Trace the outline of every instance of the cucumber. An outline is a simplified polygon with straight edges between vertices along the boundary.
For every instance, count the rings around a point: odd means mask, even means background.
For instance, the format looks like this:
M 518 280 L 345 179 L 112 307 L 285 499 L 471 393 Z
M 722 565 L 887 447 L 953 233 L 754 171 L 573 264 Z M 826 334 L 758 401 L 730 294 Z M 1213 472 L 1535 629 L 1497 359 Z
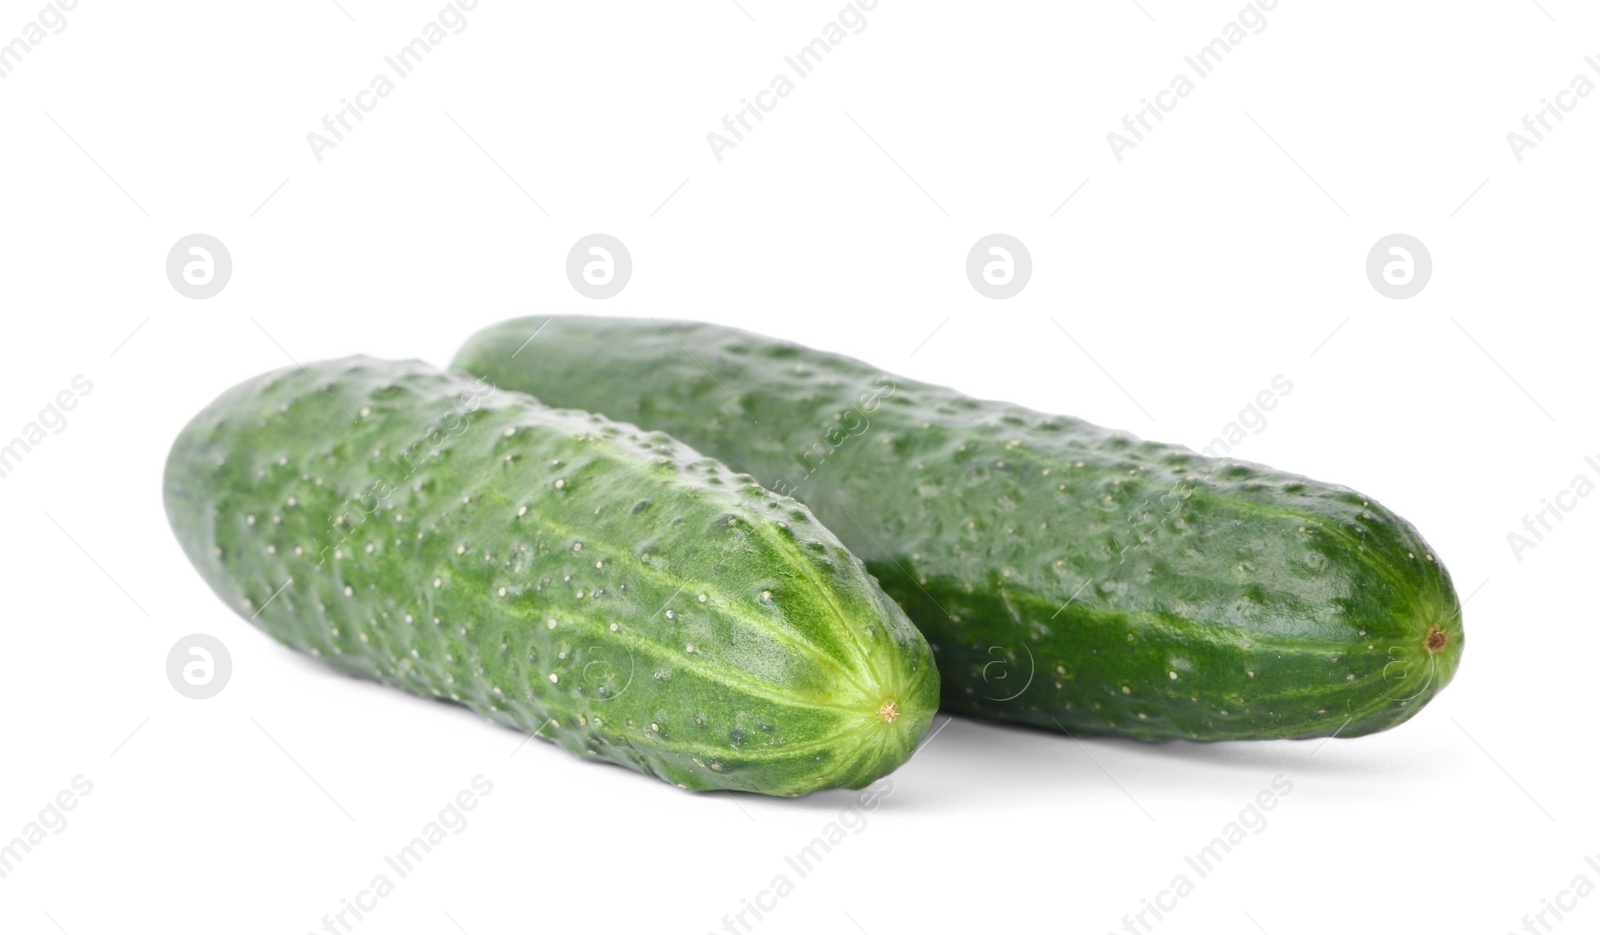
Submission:
M 1357 736 L 1392 727 L 1414 715 L 1455 674 L 1463 644 L 1460 605 L 1447 572 L 1411 525 L 1358 492 L 1252 464 L 1211 459 L 1186 449 L 885 374 L 861 362 L 722 327 L 687 323 L 543 316 L 491 326 L 468 341 L 453 366 L 558 405 L 580 406 L 667 432 L 807 503 L 858 554 L 929 639 L 942 675 L 942 705 L 953 712 L 1074 732 L 1208 740 Z
M 228 606 L 283 643 L 346 673 L 465 705 L 488 719 L 530 732 L 582 757 L 619 764 L 693 790 L 728 789 L 792 796 L 834 786 L 861 788 L 907 760 L 937 706 L 937 674 L 925 641 L 862 566 L 807 510 L 669 438 L 586 413 L 559 410 L 420 363 L 351 358 L 266 374 L 225 392 L 180 432 L 166 464 L 165 499 L 169 521 L 190 561 Z

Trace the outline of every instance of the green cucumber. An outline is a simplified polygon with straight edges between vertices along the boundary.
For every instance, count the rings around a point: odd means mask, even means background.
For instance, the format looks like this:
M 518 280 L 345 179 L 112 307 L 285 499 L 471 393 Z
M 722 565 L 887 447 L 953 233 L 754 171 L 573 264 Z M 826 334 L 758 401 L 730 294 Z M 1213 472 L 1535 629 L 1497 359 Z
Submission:
M 188 557 L 227 605 L 284 644 L 351 674 L 463 704 L 490 719 L 535 734 L 583 757 L 616 763 L 685 787 L 796 795 L 827 787 L 860 788 L 905 762 L 931 721 L 939 692 L 930 652 L 920 635 L 859 562 L 807 510 L 667 437 L 586 413 L 560 410 L 421 363 L 352 358 L 266 374 L 225 392 L 181 431 L 164 474 L 167 516 Z
M 1075 732 L 1205 740 L 1355 736 L 1389 728 L 1409 718 L 1452 678 L 1463 646 L 1460 606 L 1448 574 L 1416 531 L 1399 517 L 1353 490 L 1247 463 L 1212 460 L 1196 452 L 886 374 L 858 361 L 719 326 L 581 317 L 539 317 L 501 323 L 471 338 L 453 366 L 558 405 L 580 406 L 669 433 L 807 503 L 858 554 L 929 639 L 942 675 L 942 706 L 959 713 Z

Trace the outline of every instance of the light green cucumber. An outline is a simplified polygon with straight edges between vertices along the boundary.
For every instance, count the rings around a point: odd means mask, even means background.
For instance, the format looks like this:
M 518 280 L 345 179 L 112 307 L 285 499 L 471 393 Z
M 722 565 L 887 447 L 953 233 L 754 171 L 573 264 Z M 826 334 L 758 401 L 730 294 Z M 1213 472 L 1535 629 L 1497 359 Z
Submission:
M 351 358 L 266 374 L 225 392 L 184 429 L 171 450 L 165 474 L 166 511 L 184 551 L 226 605 L 281 642 L 344 672 L 458 703 L 586 757 L 616 763 L 694 790 L 727 789 L 793 796 L 828 787 L 861 787 L 905 762 L 932 719 L 939 685 L 925 641 L 859 562 L 803 507 L 667 437 L 586 413 L 559 410 L 420 363 Z

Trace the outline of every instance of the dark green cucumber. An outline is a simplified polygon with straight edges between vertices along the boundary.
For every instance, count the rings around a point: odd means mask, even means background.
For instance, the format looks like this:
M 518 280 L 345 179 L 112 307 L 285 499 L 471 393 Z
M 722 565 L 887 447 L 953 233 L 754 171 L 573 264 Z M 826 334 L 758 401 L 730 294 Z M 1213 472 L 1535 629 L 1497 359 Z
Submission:
M 583 756 L 620 764 L 694 790 L 729 789 L 790 796 L 833 786 L 860 788 L 905 762 L 930 722 L 937 702 L 937 676 L 925 641 L 864 568 L 807 509 L 667 437 L 586 413 L 559 410 L 423 364 L 352 358 L 266 374 L 227 391 L 186 426 L 171 450 L 164 479 L 167 515 L 187 555 L 225 603 L 278 640 L 345 672 L 458 703 Z
M 1452 678 L 1463 646 L 1459 602 L 1446 571 L 1411 525 L 1358 492 L 1257 465 L 1210 459 L 1192 451 L 888 375 L 861 362 L 718 326 L 580 317 L 540 317 L 502 323 L 472 337 L 453 366 L 558 405 L 579 406 L 663 430 L 807 503 L 873 571 L 929 639 L 942 674 L 942 705 L 955 712 L 1078 732 L 1207 740 L 1354 736 L 1385 729 L 1408 719 Z

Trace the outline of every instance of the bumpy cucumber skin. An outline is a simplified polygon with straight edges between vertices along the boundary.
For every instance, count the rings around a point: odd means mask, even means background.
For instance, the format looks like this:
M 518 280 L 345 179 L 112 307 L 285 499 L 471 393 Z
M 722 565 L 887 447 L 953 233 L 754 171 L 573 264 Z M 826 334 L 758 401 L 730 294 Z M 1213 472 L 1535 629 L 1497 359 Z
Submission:
M 266 374 L 227 391 L 185 427 L 168 457 L 164 492 L 169 520 L 189 558 L 225 603 L 278 640 L 345 672 L 458 703 L 588 758 L 611 761 L 694 790 L 726 789 L 792 796 L 837 785 L 858 789 L 903 763 L 930 723 L 937 703 L 937 676 L 926 642 L 858 562 L 800 503 L 774 494 L 668 437 L 585 413 L 558 410 L 421 363 L 352 358 Z
M 953 712 L 1073 732 L 1201 740 L 1351 737 L 1386 729 L 1407 720 L 1451 680 L 1463 646 L 1460 605 L 1448 574 L 1410 524 L 1357 492 L 1249 463 L 1213 460 L 1192 451 L 886 374 L 858 361 L 719 326 L 639 320 L 541 316 L 494 325 L 471 338 L 452 366 L 559 405 L 581 406 L 672 434 L 808 504 L 874 572 L 933 644 L 943 681 L 942 704 Z

